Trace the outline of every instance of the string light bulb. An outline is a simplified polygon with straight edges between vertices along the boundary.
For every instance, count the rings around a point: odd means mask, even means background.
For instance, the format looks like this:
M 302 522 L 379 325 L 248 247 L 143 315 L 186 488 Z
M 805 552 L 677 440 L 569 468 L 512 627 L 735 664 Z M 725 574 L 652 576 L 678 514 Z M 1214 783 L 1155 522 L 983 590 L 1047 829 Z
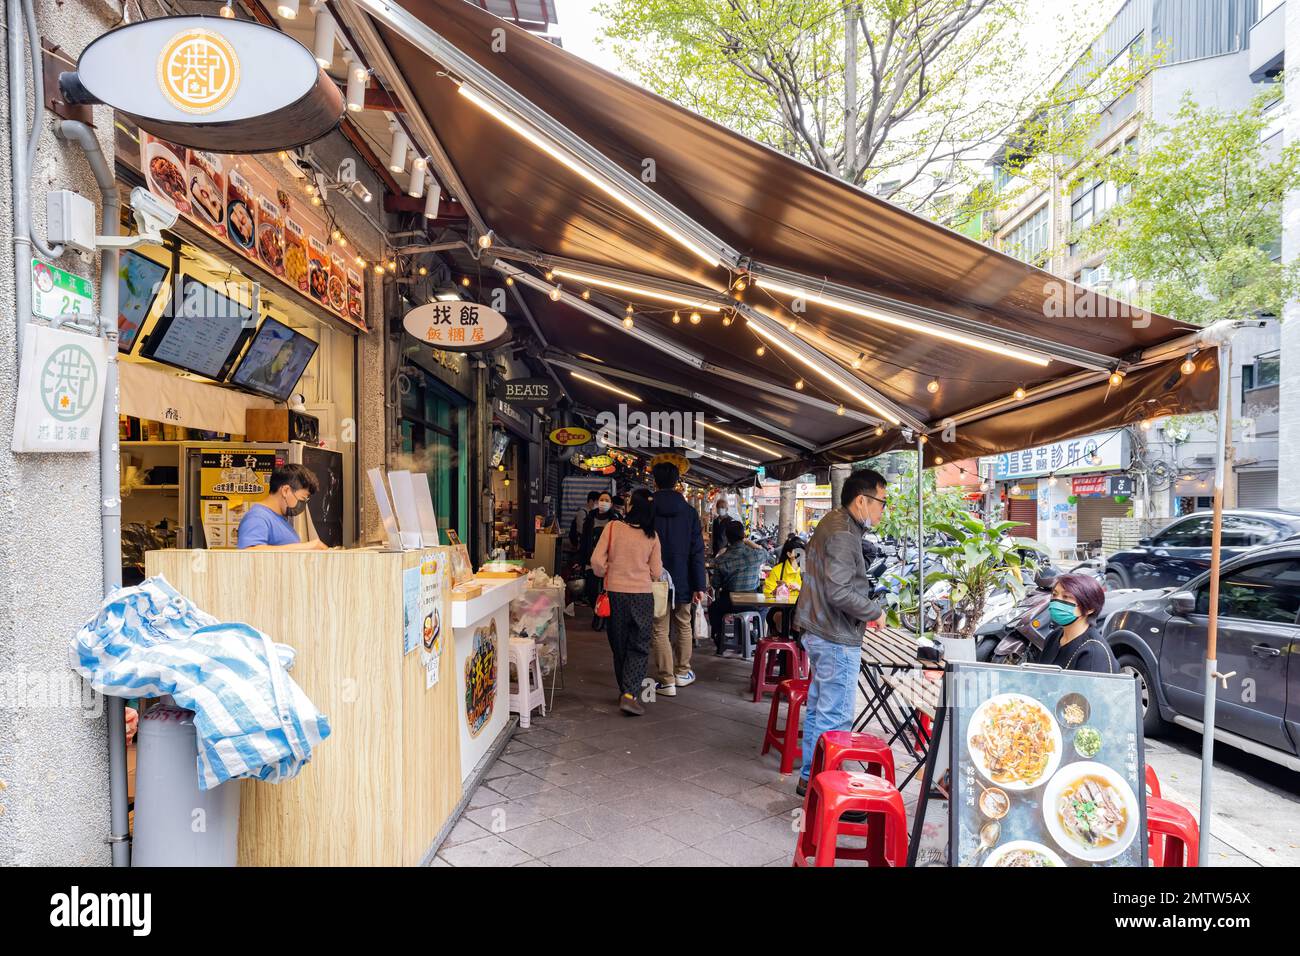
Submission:
M 462 286 L 468 288 L 472 282 L 468 276 L 464 276 L 461 281 Z
M 1049 487 L 1054 487 L 1058 484 L 1058 480 L 1055 474 L 1049 475 L 1047 483 L 1048 483 Z
M 1023 386 L 1018 386 L 1013 393 L 1013 397 L 1018 401 L 1022 401 L 1026 398 L 1027 393 Z
M 674 311 L 672 318 L 672 324 L 681 324 L 681 317 L 679 312 Z
M 221 7 L 219 12 L 221 17 L 227 19 L 231 19 L 235 18 L 235 12 L 231 2 L 228 2 Z
M 805 381 L 801 378 L 794 383 L 794 387 L 798 390 L 803 390 L 805 386 Z
M 397 260 L 390 258 L 386 264 L 389 271 L 396 272 L 397 268 Z
M 550 281 L 554 279 L 554 272 L 548 269 L 545 273 L 545 278 Z
M 765 356 L 766 349 L 764 345 L 759 345 L 756 349 L 756 355 L 760 357 Z
M 1108 380 L 1111 387 L 1117 387 L 1122 384 L 1124 377 L 1124 373 L 1117 369 L 1111 373 Z
M 331 231 L 331 238 L 333 242 L 338 243 L 342 238 L 342 234 L 339 229 L 336 228 Z
M 424 266 L 420 266 L 418 270 L 418 274 L 423 277 L 428 275 L 428 269 Z
M 514 280 L 512 276 L 507 276 L 504 283 L 508 286 L 514 286 Z
M 940 386 L 938 380 L 932 380 L 927 383 L 927 391 L 931 394 L 936 394 L 939 390 Z
M 857 357 L 851 363 L 853 369 L 857 370 L 861 368 L 865 357 L 865 353 L 859 353 Z
M 550 290 L 549 296 L 552 301 L 560 301 L 561 295 L 561 287 L 557 285 Z
M 698 312 L 692 312 L 690 316 L 690 323 L 694 325 L 698 325 L 702 320 L 702 315 Z
M 385 270 L 384 266 L 380 263 L 375 263 L 374 270 L 375 274 L 381 276 L 385 274 Z
M 299 9 L 299 0 L 279 0 L 276 9 L 278 14 L 286 19 L 295 19 Z
M 722 320 L 722 324 L 724 327 L 728 327 L 732 324 L 733 318 L 729 315 L 725 315 Z
M 845 413 L 845 408 L 842 403 L 837 406 L 836 412 L 837 416 L 843 416 Z
M 589 300 L 591 295 L 590 290 L 584 290 L 580 296 L 585 300 Z
M 633 307 L 630 303 L 625 306 L 625 313 L 628 315 L 632 315 L 634 311 Z
M 1183 375 L 1191 375 L 1196 371 L 1195 354 L 1190 352 L 1180 367 L 1180 370 Z
M 623 326 L 627 329 L 632 329 L 634 326 L 634 321 L 633 317 L 629 313 L 623 320 Z
M 880 437 L 884 435 L 884 430 L 883 426 L 878 425 L 873 433 L 877 436 L 875 437 Z
M 477 245 L 482 249 L 487 249 L 491 247 L 493 241 L 493 237 L 491 231 L 480 235 L 477 239 Z
M 359 255 L 354 258 L 355 264 L 359 267 L 364 268 L 367 264 L 365 259 Z
M 944 458 L 941 456 L 935 456 L 934 461 L 936 465 L 942 465 L 944 462 Z

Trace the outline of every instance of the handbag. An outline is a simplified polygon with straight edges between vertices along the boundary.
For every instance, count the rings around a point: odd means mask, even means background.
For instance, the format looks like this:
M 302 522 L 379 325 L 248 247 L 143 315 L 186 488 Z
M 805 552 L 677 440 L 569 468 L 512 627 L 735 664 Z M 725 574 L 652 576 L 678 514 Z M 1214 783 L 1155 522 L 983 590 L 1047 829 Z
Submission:
M 668 581 L 656 581 L 652 583 L 653 605 L 653 617 L 658 618 L 665 616 L 668 612 L 669 586 Z
M 610 617 L 610 601 L 608 593 L 604 590 L 597 596 L 594 607 L 594 613 L 596 617 L 606 618 Z

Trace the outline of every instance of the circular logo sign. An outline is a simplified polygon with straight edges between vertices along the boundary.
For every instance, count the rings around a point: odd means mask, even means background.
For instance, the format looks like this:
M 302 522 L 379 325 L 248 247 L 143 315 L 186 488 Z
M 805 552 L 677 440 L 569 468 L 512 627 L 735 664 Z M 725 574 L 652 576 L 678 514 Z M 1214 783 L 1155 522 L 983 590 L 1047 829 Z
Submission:
M 591 433 L 586 429 L 578 427 L 569 426 L 556 429 L 549 434 L 550 441 L 560 446 L 576 446 L 585 444 L 593 439 Z
M 56 349 L 48 358 L 42 370 L 40 388 L 42 401 L 47 412 L 58 421 L 69 422 L 81 418 L 92 405 L 96 395 L 98 386 L 96 364 L 90 353 L 79 345 L 68 344 Z
M 165 97 L 178 109 L 193 114 L 205 114 L 217 111 L 228 103 L 238 88 L 240 76 L 240 64 L 234 48 L 224 36 L 204 28 L 195 28 L 180 32 L 164 45 L 157 64 L 158 84 Z

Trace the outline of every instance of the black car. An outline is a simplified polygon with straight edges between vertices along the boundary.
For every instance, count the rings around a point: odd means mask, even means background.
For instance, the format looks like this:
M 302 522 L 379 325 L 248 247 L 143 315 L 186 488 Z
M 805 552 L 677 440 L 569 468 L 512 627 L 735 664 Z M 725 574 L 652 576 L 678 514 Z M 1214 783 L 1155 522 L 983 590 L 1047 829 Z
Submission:
M 1227 689 L 1219 688 L 1216 695 L 1216 739 L 1300 771 L 1300 541 L 1256 549 L 1224 563 L 1220 573 L 1217 667 L 1220 674 L 1229 674 Z M 1144 728 L 1147 735 L 1158 735 L 1169 721 L 1200 732 L 1204 705 L 1204 664 L 1207 642 L 1210 574 L 1203 573 L 1182 586 L 1144 597 L 1113 615 L 1106 624 L 1106 636 L 1122 669 L 1139 680 L 1145 712 Z
M 1106 563 L 1106 584 L 1108 588 L 1131 588 L 1148 589 L 1180 586 L 1207 570 L 1210 563 L 1212 516 L 1211 512 L 1199 512 L 1175 520 L 1154 536 L 1141 539 L 1136 548 L 1118 552 L 1108 557 Z M 1227 559 L 1245 553 L 1251 549 L 1280 542 L 1300 535 L 1300 514 L 1275 510 L 1238 510 L 1224 511 L 1222 538 L 1223 558 Z

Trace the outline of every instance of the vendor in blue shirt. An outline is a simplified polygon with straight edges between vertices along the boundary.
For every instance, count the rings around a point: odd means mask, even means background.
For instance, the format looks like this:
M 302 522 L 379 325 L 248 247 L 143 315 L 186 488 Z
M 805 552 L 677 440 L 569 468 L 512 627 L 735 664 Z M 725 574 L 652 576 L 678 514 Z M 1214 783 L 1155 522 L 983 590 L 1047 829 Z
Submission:
M 301 464 L 287 464 L 275 469 L 270 477 L 268 497 L 261 502 L 252 505 L 239 524 L 237 535 L 238 548 L 243 549 L 293 551 L 328 550 L 320 539 L 302 543 L 288 519 L 299 515 L 306 509 L 308 500 L 319 490 L 319 482 L 314 473 Z

